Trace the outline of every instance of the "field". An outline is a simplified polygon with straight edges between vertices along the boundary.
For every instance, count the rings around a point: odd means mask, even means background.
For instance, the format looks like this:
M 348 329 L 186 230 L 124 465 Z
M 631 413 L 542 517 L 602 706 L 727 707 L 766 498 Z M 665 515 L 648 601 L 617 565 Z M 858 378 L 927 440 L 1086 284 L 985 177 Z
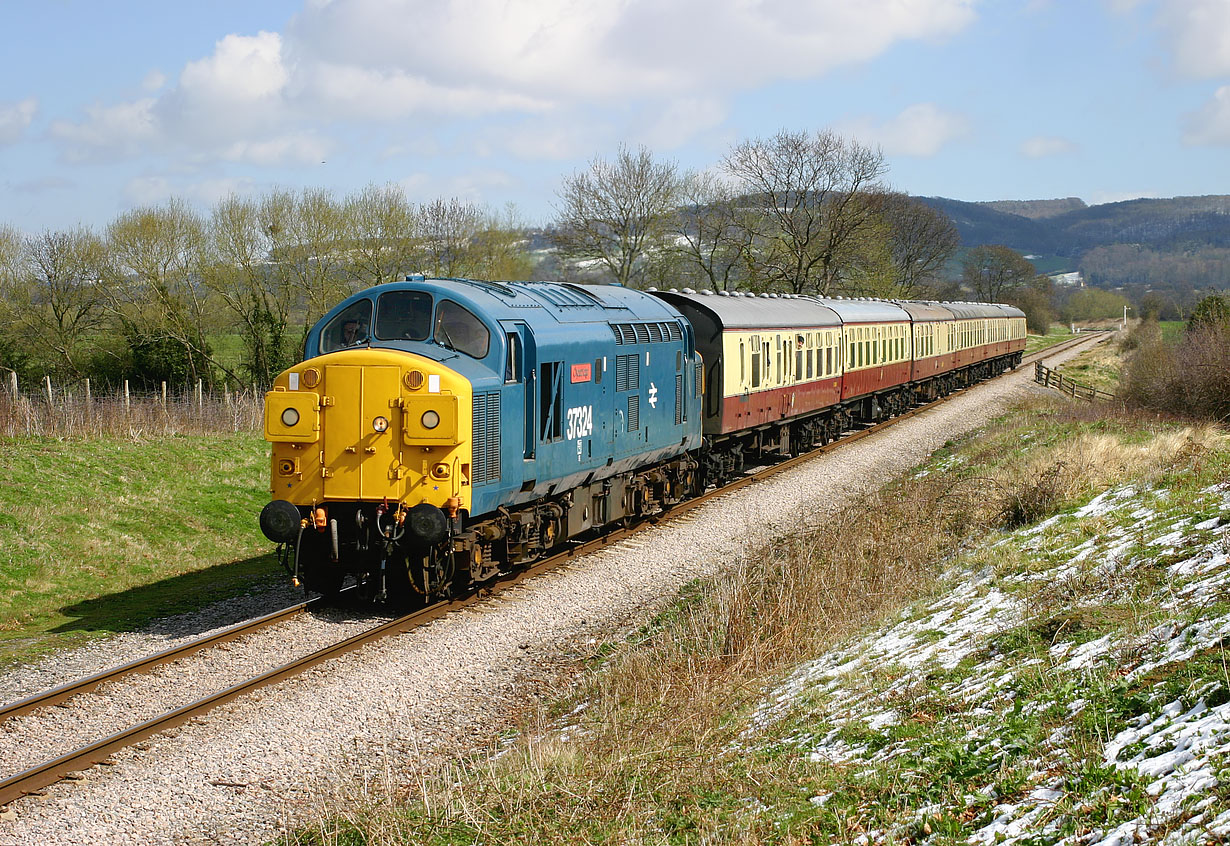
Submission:
M 131 438 L 111 436 L 81 439 L 23 437 L 0 439 L 0 648 L 0 666 L 29 659 L 47 651 L 138 627 L 150 619 L 246 591 L 280 574 L 255 519 L 267 499 L 267 445 L 257 433 L 171 435 Z
M 1230 588 L 1226 527 L 1230 520 L 1230 439 L 1215 427 L 1161 424 L 1044 397 L 1007 415 L 985 431 L 946 446 L 911 474 L 811 530 L 749 554 L 728 577 L 696 586 L 634 637 L 600 648 L 575 692 L 530 712 L 520 733 L 498 749 L 446 765 L 409 788 L 353 787 L 351 798 L 291 839 L 302 844 L 527 842 L 728 843 L 1053 843 L 1067 837 L 1230 831 L 1225 765 L 1230 749 L 1230 685 L 1224 639 L 1230 632 Z

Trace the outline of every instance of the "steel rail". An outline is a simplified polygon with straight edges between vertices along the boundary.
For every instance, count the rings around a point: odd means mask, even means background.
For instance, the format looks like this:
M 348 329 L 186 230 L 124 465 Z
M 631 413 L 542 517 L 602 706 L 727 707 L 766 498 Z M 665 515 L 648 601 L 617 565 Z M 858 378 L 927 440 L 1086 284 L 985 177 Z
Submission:
M 113 753 L 187 721 L 250 692 L 293 677 L 317 665 L 381 639 L 416 628 L 442 616 L 486 599 L 490 591 L 480 590 L 460 599 L 440 602 L 382 624 L 211 695 L 0 781 L 0 807 L 63 779 L 68 775 L 107 759 Z M 826 445 L 762 469 L 669 509 L 661 515 L 577 544 L 498 581 L 505 589 L 555 568 L 571 560 L 689 512 L 716 497 L 730 493 L 859 440 L 933 408 L 985 382 L 980 382 L 838 439 Z M 223 630 L 208 643 L 191 643 L 19 702 L 0 714 L 14 714 L 17 708 L 33 702 L 25 710 L 56 702 L 112 679 L 135 672 L 243 634 L 305 610 L 311 601 Z M 1102 339 L 1085 337 L 1064 342 L 1029 355 L 1020 366 L 1055 355 L 1077 345 Z
M 106 683 L 149 670 L 158 665 L 165 664 L 194 653 L 238 638 L 296 616 L 319 603 L 320 599 L 313 599 L 249 620 L 238 623 L 214 633 L 116 667 L 109 668 L 87 677 L 38 693 L 26 698 L 0 707 L 0 723 L 12 717 L 20 716 L 39 708 L 58 704 L 78 694 L 93 690 Z

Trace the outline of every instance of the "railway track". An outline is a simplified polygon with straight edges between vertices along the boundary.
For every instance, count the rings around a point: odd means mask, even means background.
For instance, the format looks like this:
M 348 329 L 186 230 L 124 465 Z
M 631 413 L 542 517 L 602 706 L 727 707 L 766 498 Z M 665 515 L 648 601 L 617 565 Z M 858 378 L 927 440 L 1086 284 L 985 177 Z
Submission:
M 391 620 L 193 702 L 187 704 L 0 781 L 0 807 L 109 758 L 115 752 L 198 717 L 212 709 L 258 689 L 292 677 L 322 663 L 389 636 L 403 633 L 447 614 L 484 600 L 489 593 L 485 591 L 457 600 L 439 603 Z M 725 486 L 677 506 L 655 520 L 616 530 L 551 556 L 499 582 L 501 587 L 510 587 L 642 531 L 664 519 L 671 519 L 686 513 L 717 497 L 753 484 L 916 416 L 965 392 L 967 388 L 867 428 L 850 433 L 825 446 L 756 471 Z M 307 612 L 320 601 L 312 600 L 239 624 L 179 646 L 48 691 L 0 708 L 0 722 L 44 707 L 60 704 L 76 695 L 241 637 Z M 1082 344 L 1097 343 L 1101 338 L 1077 338 L 1024 357 L 1022 367 Z

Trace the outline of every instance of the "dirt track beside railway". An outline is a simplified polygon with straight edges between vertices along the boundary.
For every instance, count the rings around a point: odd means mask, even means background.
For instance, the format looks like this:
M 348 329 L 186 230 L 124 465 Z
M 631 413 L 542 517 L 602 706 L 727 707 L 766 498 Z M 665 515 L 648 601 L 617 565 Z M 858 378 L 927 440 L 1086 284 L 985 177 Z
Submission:
M 639 625 L 689 581 L 715 573 L 741 553 L 758 548 L 783 531 L 820 518 L 855 495 L 913 467 L 936 448 L 1003 412 L 1012 400 L 1031 390 L 1032 368 L 1025 367 L 893 427 L 761 483 L 718 498 L 687 515 L 417 631 L 371 647 L 214 712 L 205 720 L 116 755 L 112 764 L 13 804 L 8 819 L 0 820 L 0 844 L 53 843 L 247 843 L 264 841 L 349 792 L 349 785 L 377 780 L 409 786 L 416 770 L 447 754 L 488 744 L 511 725 L 510 713 L 567 681 L 581 655 Z M 293 650 L 297 627 L 287 625 L 255 647 L 263 651 Z

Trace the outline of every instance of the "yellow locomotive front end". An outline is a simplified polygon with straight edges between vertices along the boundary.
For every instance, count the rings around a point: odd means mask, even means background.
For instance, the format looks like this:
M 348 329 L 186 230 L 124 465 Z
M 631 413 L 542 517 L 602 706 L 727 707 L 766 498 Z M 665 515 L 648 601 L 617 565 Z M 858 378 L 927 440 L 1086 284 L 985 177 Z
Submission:
M 428 594 L 450 575 L 446 540 L 470 505 L 470 487 L 472 390 L 468 379 L 431 358 L 400 350 L 363 348 L 342 350 L 307 360 L 280 375 L 266 397 L 264 435 L 271 444 L 271 501 L 261 513 L 261 530 L 280 547 L 284 562 L 307 587 L 327 594 L 336 592 L 348 574 L 374 594 L 411 593 Z

